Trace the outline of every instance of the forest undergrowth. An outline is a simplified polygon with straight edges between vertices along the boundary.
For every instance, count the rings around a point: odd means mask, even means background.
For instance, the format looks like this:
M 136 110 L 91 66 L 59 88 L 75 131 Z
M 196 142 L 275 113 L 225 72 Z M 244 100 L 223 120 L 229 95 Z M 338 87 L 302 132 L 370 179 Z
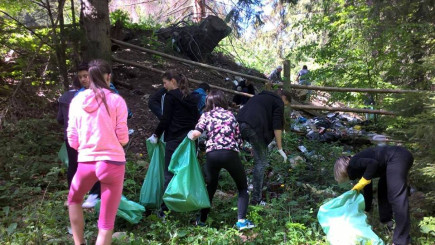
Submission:
M 116 219 L 115 232 L 120 232 L 113 244 L 242 244 L 327 244 L 325 236 L 316 218 L 318 208 L 326 201 L 341 194 L 351 188 L 350 184 L 338 185 L 334 182 L 332 168 L 334 161 L 343 151 L 343 146 L 338 143 L 321 143 L 304 139 L 292 133 L 286 133 L 284 137 L 284 148 L 291 157 L 299 155 L 307 159 L 292 168 L 289 163 L 283 163 L 276 150 L 272 150 L 269 155 L 270 165 L 267 174 L 266 206 L 249 206 L 248 217 L 258 226 L 252 230 L 240 232 L 233 227 L 237 216 L 237 198 L 235 185 L 227 172 L 222 170 L 217 194 L 214 199 L 212 211 L 205 227 L 195 227 L 192 223 L 198 213 L 169 213 L 165 222 L 158 218 L 155 211 L 149 211 L 137 225 L 133 225 L 120 218 Z M 56 157 L 62 142 L 62 131 L 51 114 L 39 119 L 25 119 L 4 128 L 0 133 L 0 159 L 1 163 L 0 182 L 0 215 L 2 222 L 0 229 L 0 241 L 4 244 L 70 244 L 73 237 L 66 232 L 69 222 L 67 208 L 64 204 L 67 196 L 66 169 Z M 433 232 L 434 218 L 429 199 L 423 194 L 416 208 L 411 201 L 412 229 L 411 235 L 415 244 L 433 244 L 434 236 Z M 145 153 L 129 153 L 127 159 L 126 172 L 123 194 L 129 199 L 137 202 L 148 164 Z M 86 224 L 85 238 L 89 241 L 95 241 L 97 233 L 97 216 L 94 210 L 87 210 L 85 214 Z M 379 223 L 377 211 L 372 211 L 368 214 L 368 220 L 377 234 L 387 243 L 391 243 L 391 234 Z M 253 163 L 249 153 L 245 153 L 245 167 L 250 180 Z M 296 149 L 299 145 L 303 145 L 315 155 L 305 156 Z M 417 179 L 418 173 L 414 170 L 411 185 L 418 186 Z M 200 156 L 200 164 L 205 161 Z M 376 201 L 373 210 L 376 210 Z

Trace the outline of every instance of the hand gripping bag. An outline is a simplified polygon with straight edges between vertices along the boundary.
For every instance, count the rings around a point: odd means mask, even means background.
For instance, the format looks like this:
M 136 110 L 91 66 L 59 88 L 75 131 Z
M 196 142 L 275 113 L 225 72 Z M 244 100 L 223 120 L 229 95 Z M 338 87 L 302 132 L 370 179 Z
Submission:
M 141 205 L 130 200 L 129 200 L 124 196 L 122 196 L 121 199 L 117 212 L 116 216 L 120 217 L 126 220 L 130 223 L 133 224 L 137 224 L 142 218 L 144 211 L 145 213 L 145 208 Z M 101 200 L 99 200 L 95 206 L 96 213 L 98 214 L 100 210 Z
M 150 163 L 140 192 L 140 197 L 139 202 L 147 208 L 151 208 L 155 209 L 160 207 L 163 201 L 162 199 L 164 192 L 164 179 L 165 149 L 165 145 L 160 141 L 156 144 L 151 143 L 147 139 L 146 143 L 148 154 L 150 159 Z
M 363 196 L 356 191 L 350 190 L 338 197 L 327 202 L 321 206 L 317 215 L 318 220 L 323 230 L 327 236 L 327 240 L 333 245 L 352 245 L 356 244 L 363 245 L 367 244 L 376 245 L 383 245 L 384 243 L 372 230 L 370 226 L 366 221 L 367 217 L 364 212 L 365 205 Z
M 168 168 L 174 175 L 167 188 L 164 194 L 163 199 L 167 207 L 171 210 L 178 212 L 187 212 L 210 207 L 209 199 L 204 180 L 197 160 L 194 141 L 191 140 L 186 137 L 173 154 Z

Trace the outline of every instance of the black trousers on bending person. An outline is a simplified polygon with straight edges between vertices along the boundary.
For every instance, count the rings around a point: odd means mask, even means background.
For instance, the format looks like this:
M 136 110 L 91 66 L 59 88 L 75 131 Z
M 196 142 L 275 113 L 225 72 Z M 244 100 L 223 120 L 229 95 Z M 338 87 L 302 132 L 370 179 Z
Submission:
M 267 153 L 267 146 L 260 138 L 255 131 L 251 126 L 247 124 L 242 122 L 240 125 L 240 129 L 242 138 L 247 141 L 252 145 L 254 159 L 253 180 L 253 189 L 251 197 L 251 204 L 257 204 L 261 202 L 262 196 L 262 191 L 264 183 L 264 176 L 265 171 L 268 166 Z
M 386 165 L 386 170 L 384 175 L 380 177 L 378 184 L 378 204 L 380 220 L 383 224 L 393 220 L 393 214 L 396 224 L 394 231 L 393 240 L 394 245 L 405 245 L 410 243 L 410 222 L 408 196 L 408 187 L 407 182 L 409 170 L 413 163 L 413 156 L 409 151 L 401 147 L 397 147 L 395 151 L 391 156 Z M 367 205 L 371 205 L 372 195 L 371 188 L 367 188 L 368 192 L 364 187 L 364 195 Z
M 169 183 L 172 179 L 174 175 L 173 173 L 169 172 L 168 168 L 173 154 L 182 141 L 183 140 L 173 140 L 171 141 L 167 141 L 165 147 L 165 158 L 164 177 L 165 181 L 164 182 L 164 188 L 165 192 Z M 165 204 L 164 201 L 161 206 L 162 211 L 168 211 L 168 209 Z M 163 215 L 163 214 L 164 213 L 160 214 Z
M 230 150 L 217 150 L 206 153 L 206 163 L 204 166 L 204 171 L 210 203 L 212 203 L 212 200 L 217 188 L 220 170 L 223 168 L 227 170 L 233 179 L 236 184 L 238 191 L 238 219 L 245 219 L 246 217 L 247 209 L 249 201 L 249 196 L 247 190 L 247 181 L 245 171 L 240 159 L 238 152 Z M 210 208 L 201 210 L 201 216 L 200 218 L 201 222 L 205 222 L 210 211 Z
M 71 148 L 67 140 L 65 140 L 68 157 L 68 168 L 67 173 L 68 189 L 70 188 L 72 180 L 74 176 L 77 171 L 78 163 L 78 153 L 76 149 Z M 99 181 L 97 182 L 96 182 L 92 188 L 89 193 L 98 195 L 99 199 L 101 195 L 101 186 Z

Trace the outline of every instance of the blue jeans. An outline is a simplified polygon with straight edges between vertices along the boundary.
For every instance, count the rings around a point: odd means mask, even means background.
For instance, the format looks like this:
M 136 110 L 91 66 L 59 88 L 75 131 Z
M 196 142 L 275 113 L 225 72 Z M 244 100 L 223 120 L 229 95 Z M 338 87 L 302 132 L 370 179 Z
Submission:
M 240 125 L 240 129 L 241 133 L 243 139 L 247 141 L 252 145 L 254 158 L 253 183 L 253 190 L 251 198 L 251 203 L 255 204 L 260 202 L 262 197 L 262 190 L 263 186 L 264 174 L 265 170 L 268 165 L 267 158 L 267 145 L 263 142 L 262 138 L 258 136 L 251 126 L 247 124 L 242 122 Z

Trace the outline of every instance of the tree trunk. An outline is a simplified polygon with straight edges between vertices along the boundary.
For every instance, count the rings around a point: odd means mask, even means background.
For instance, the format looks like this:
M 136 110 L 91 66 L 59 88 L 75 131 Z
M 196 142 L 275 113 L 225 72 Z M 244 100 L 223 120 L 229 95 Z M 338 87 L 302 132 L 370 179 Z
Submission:
M 194 14 L 193 19 L 198 23 L 202 21 L 206 17 L 206 13 L 205 11 L 206 7 L 205 0 L 194 0 Z
M 58 64 L 59 72 L 62 78 L 63 82 L 64 89 L 68 91 L 69 85 L 68 74 L 66 64 L 66 57 L 65 52 L 66 48 L 65 42 L 63 38 L 64 34 L 64 24 L 63 11 L 65 0 L 58 0 L 58 16 L 57 18 L 60 24 L 60 34 L 57 33 L 57 25 L 52 12 L 50 2 L 46 0 L 46 9 L 48 13 L 51 24 L 53 41 L 55 50 L 56 58 Z
M 86 62 L 96 58 L 104 59 L 110 62 L 111 60 L 111 52 L 110 29 L 109 11 L 108 0 L 81 0 L 81 14 L 82 20 L 81 25 L 85 32 L 85 39 L 86 43 L 84 43 L 82 48 L 83 54 L 83 58 Z
M 79 46 L 79 39 L 77 38 L 78 34 L 78 30 L 77 26 L 75 9 L 74 0 L 71 0 L 71 6 L 72 24 L 72 29 L 74 34 L 72 40 L 72 46 L 73 58 L 74 66 L 76 67 L 78 66 L 80 61 Z

